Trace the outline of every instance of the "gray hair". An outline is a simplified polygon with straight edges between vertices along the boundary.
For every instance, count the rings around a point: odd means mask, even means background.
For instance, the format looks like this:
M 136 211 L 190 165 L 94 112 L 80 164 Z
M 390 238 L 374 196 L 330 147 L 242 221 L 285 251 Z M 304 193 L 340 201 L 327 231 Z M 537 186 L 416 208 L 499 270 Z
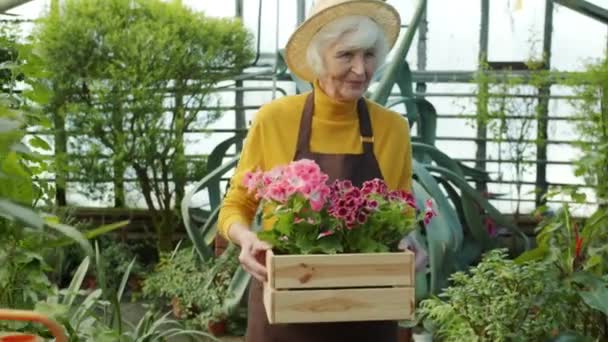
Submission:
M 323 50 L 340 39 L 345 39 L 341 41 L 349 49 L 367 49 L 373 47 L 375 54 L 377 63 L 376 68 L 382 64 L 388 53 L 388 43 L 383 31 L 377 23 L 367 16 L 346 16 L 335 20 L 324 26 L 312 39 L 307 51 L 307 62 L 317 77 L 321 76 L 326 71 L 322 56 Z M 346 33 L 351 33 L 347 36 L 342 38 Z

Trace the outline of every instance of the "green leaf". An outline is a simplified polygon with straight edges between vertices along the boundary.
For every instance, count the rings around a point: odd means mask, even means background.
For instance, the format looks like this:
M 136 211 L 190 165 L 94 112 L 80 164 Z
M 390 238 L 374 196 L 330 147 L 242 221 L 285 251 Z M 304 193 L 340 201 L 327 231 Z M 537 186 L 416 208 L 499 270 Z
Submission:
M 46 151 L 50 151 L 51 149 L 50 145 L 43 139 L 37 136 L 35 136 L 29 140 L 29 144 L 33 147 L 34 147 L 42 149 Z
M 130 221 L 121 221 L 112 224 L 106 225 L 81 233 L 85 238 L 89 240 L 117 229 L 122 228 L 128 225 Z M 49 242 L 48 247 L 53 248 L 60 248 L 74 243 L 76 240 L 69 238 L 60 239 L 56 241 Z
M 1 161 L 0 170 L 10 178 L 5 179 L 0 179 L 0 196 L 7 197 L 12 200 L 24 204 L 31 204 L 34 198 L 31 177 L 22 165 L 19 156 L 16 152 L 11 152 Z
M 43 105 L 48 103 L 51 97 L 51 92 L 47 86 L 38 81 L 30 81 L 30 85 L 34 88 L 23 93 L 25 97 L 39 104 Z
M 135 264 L 136 258 L 133 258 L 133 259 L 128 266 L 124 273 L 119 287 L 116 295 L 116 299 L 117 299 L 119 303 L 122 299 L 123 294 L 127 284 L 133 265 Z
M 514 260 L 518 263 L 523 263 L 533 261 L 542 260 L 547 256 L 549 247 L 544 245 L 543 245 L 523 253 Z
M 71 307 L 75 299 L 78 292 L 82 285 L 82 283 L 88 271 L 89 265 L 89 257 L 85 257 L 75 272 L 69 285 L 67 289 L 67 294 L 63 299 L 61 303 L 70 307 Z
M 46 222 L 46 225 L 51 228 L 54 229 L 69 238 L 78 243 L 89 256 L 93 256 L 94 254 L 93 249 L 90 244 L 87 240 L 85 236 L 75 228 L 64 224 L 52 222 Z
M 224 307 L 226 311 L 231 312 L 235 310 L 238 306 L 242 299 L 248 287 L 251 277 L 251 275 L 247 272 L 239 265 L 233 276 L 227 291 L 228 297 L 224 301 Z
M 35 228 L 42 229 L 44 225 L 43 219 L 35 212 L 32 209 L 24 207 L 18 204 L 16 204 L 4 199 L 0 199 L 0 215 L 24 224 L 30 227 Z
M 608 289 L 605 282 L 600 278 L 588 272 L 576 272 L 572 277 L 573 281 L 584 286 L 583 290 L 579 291 L 579 294 L 585 303 L 591 307 L 604 313 L 604 315 L 608 315 Z
M 276 215 L 277 220 L 276 221 L 273 227 L 273 230 L 275 230 L 279 233 L 283 235 L 290 235 L 290 233 L 293 228 L 294 217 L 293 213 L 289 212 L 290 213 L 283 213 Z

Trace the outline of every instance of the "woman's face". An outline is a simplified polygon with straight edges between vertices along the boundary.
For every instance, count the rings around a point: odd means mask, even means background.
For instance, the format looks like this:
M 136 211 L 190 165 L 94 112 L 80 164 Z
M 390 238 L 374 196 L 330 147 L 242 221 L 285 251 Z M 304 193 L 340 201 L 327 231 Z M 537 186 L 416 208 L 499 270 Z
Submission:
M 325 66 L 325 73 L 319 78 L 319 82 L 322 88 L 327 95 L 339 101 L 350 101 L 359 99 L 366 91 L 376 67 L 376 58 L 374 48 L 362 49 L 353 49 L 344 45 L 339 40 L 330 45 L 324 50 L 323 55 Z

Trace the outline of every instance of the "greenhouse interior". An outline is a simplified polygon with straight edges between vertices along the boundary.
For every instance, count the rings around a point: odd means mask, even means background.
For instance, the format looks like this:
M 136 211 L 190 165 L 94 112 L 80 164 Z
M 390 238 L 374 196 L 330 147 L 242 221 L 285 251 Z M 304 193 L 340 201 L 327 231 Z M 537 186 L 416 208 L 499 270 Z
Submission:
M 604 341 L 608 341 L 608 0 L 257 0 L 0 0 L 0 341 Z

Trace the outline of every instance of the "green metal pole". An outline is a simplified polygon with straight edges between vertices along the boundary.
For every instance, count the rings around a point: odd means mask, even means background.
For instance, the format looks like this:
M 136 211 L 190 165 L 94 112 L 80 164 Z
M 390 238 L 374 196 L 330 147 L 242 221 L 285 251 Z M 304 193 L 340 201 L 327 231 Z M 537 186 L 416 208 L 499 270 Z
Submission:
M 385 104 L 390 94 L 396 79 L 397 79 L 397 74 L 401 66 L 404 62 L 411 45 L 416 32 L 418 28 L 428 0 L 419 0 L 411 22 L 407 29 L 406 33 L 396 47 L 396 51 L 394 59 L 390 62 L 383 74 L 377 89 L 370 97 L 370 99 L 381 104 Z
M 237 90 L 243 88 L 243 80 L 235 80 L 235 86 L 237 89 L 235 92 L 235 107 L 237 108 L 235 111 L 235 129 L 246 129 L 246 123 L 245 110 L 241 109 L 244 105 L 244 94 L 242 90 Z M 235 0 L 235 6 L 236 10 L 235 16 L 243 20 L 243 0 Z M 238 140 L 235 145 L 236 151 L 237 153 L 241 152 L 242 148 L 242 141 Z
M 602 131 L 603 137 L 602 141 L 608 141 L 608 79 L 603 79 L 601 90 L 602 94 L 600 108 Z M 608 209 L 608 186 L 604 185 L 600 185 L 598 188 L 597 199 L 601 209 Z M 608 172 L 608 158 L 604 158 L 603 173 L 604 177 Z M 604 68 L 608 68 L 608 48 L 606 54 L 606 58 L 604 61 Z
M 299 26 L 305 19 L 306 1 L 304 0 L 297 0 L 297 25 Z
M 419 30 L 418 40 L 417 55 L 417 70 L 426 70 L 427 60 L 427 41 L 428 25 L 427 16 L 428 8 L 428 4 L 425 4 L 424 11 L 421 20 Z M 426 83 L 422 82 L 418 82 L 416 85 L 416 92 L 421 93 L 426 92 Z
M 537 151 L 536 160 L 547 160 L 547 146 L 546 142 L 548 137 L 548 129 L 549 97 L 551 93 L 551 86 L 549 82 L 540 86 L 538 91 L 540 96 L 539 100 L 537 130 Z M 545 21 L 543 37 L 543 57 L 544 63 L 543 68 L 550 71 L 551 65 L 551 53 L 552 43 L 553 21 L 554 4 L 553 0 L 546 0 L 545 15 Z M 546 163 L 537 163 L 536 168 L 536 188 L 535 202 L 538 207 L 547 202 L 543 197 L 547 193 L 548 187 L 546 176 L 547 172 L 547 167 Z
M 19 6 L 32 1 L 33 0 L 0 0 L 0 13 L 2 13 Z
M 477 129 L 476 135 L 477 139 L 476 144 L 477 148 L 476 153 L 476 160 L 475 167 L 480 170 L 486 170 L 487 138 L 487 117 L 488 109 L 489 87 L 484 76 L 479 85 L 477 104 L 477 112 L 478 118 L 476 123 Z M 480 35 L 479 54 L 478 58 L 479 62 L 478 70 L 482 73 L 487 73 L 489 30 L 489 0 L 481 0 L 481 20 Z M 486 190 L 487 184 L 482 181 L 476 182 L 476 189 L 480 191 Z
M 552 2 L 557 3 L 570 9 L 580 13 L 591 18 L 599 21 L 605 24 L 608 24 L 608 9 L 599 6 L 592 3 L 588 1 L 580 0 L 555 0 Z
M 54 97 L 50 102 L 49 112 L 52 114 L 54 129 L 54 144 L 55 156 L 54 160 L 55 166 L 55 200 L 57 206 L 67 206 L 67 201 L 66 197 L 67 177 L 66 171 L 68 167 L 67 146 L 67 136 L 65 126 L 65 119 L 61 111 L 63 104 L 63 98 L 61 94 L 61 90 L 57 88 L 56 84 L 52 85 Z M 59 0 L 51 0 L 50 7 L 50 15 L 57 16 L 60 14 L 59 9 Z

